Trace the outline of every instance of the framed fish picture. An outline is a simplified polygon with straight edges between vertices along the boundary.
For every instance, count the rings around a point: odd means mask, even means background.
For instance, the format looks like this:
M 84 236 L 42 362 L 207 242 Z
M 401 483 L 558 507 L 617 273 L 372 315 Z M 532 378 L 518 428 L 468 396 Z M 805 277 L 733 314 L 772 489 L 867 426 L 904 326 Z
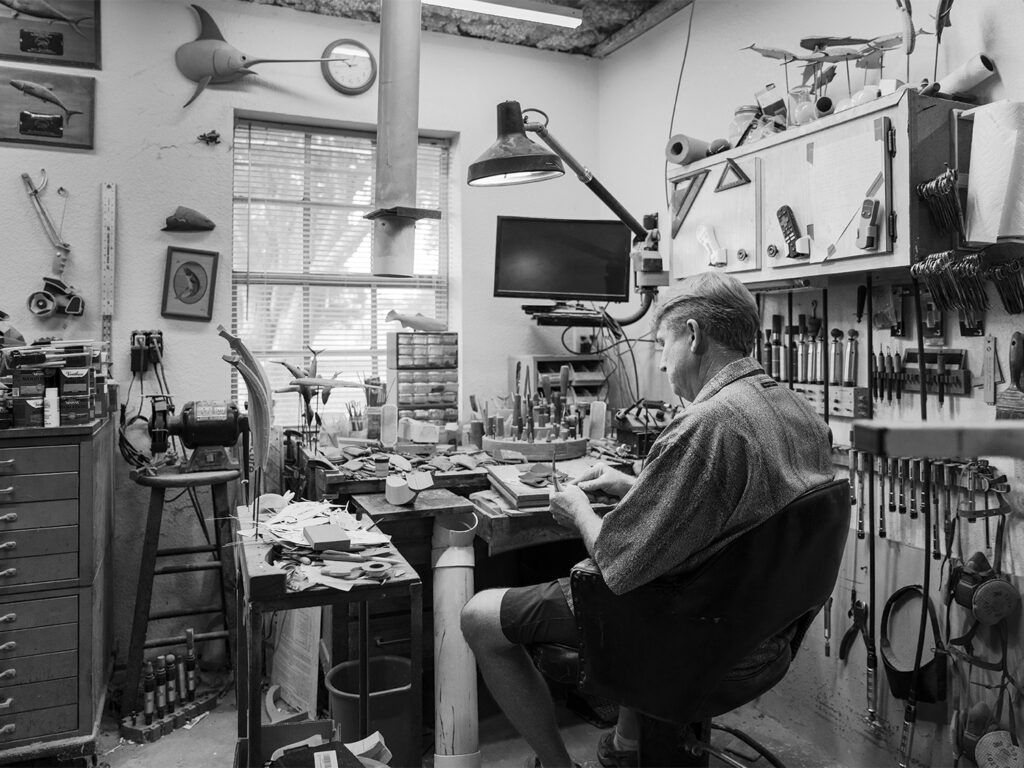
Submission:
M 0 0 L 0 59 L 5 59 L 86 68 L 100 69 L 100 0 Z
M 167 252 L 161 313 L 165 317 L 191 320 L 208 321 L 212 318 L 212 312 L 219 254 L 215 252 L 169 246 Z
M 37 144 L 77 148 L 92 149 L 94 144 L 95 78 L 85 76 L 62 74 L 49 70 L 37 70 L 0 66 L 0 142 Z

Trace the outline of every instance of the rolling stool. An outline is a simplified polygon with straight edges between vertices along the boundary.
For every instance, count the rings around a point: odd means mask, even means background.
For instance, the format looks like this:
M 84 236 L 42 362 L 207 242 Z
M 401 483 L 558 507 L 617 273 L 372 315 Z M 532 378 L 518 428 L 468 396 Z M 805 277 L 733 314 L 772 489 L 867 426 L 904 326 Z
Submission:
M 229 469 L 188 473 L 174 472 L 151 475 L 133 472 L 132 476 L 137 484 L 151 488 L 145 534 L 143 542 L 127 664 L 127 675 L 121 705 L 122 714 L 136 710 L 145 649 L 185 643 L 184 635 L 146 640 L 148 621 L 219 612 L 224 616 L 225 630 L 195 634 L 195 641 L 227 640 L 229 661 L 236 656 L 232 647 L 236 637 L 237 620 L 234 599 L 227 599 L 227 589 L 233 582 L 232 558 L 223 556 L 221 548 L 231 542 L 228 483 L 239 478 L 239 470 Z M 163 549 L 158 548 L 166 489 L 187 489 L 210 485 L 213 499 L 215 544 Z M 179 609 L 150 613 L 154 576 L 166 574 L 200 572 L 208 570 L 220 570 L 221 604 L 219 608 Z M 210 562 L 193 562 L 162 566 L 155 565 L 157 557 L 212 553 L 215 559 Z

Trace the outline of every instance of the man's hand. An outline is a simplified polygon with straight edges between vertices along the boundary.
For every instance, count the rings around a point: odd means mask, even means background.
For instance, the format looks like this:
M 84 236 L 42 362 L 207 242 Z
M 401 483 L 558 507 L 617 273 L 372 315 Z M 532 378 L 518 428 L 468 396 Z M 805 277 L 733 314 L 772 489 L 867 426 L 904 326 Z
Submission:
M 612 468 L 601 462 L 597 462 L 578 477 L 571 483 L 586 493 L 603 493 L 613 497 L 620 498 L 626 494 L 635 482 L 635 478 Z
M 565 485 L 562 491 L 551 494 L 550 501 L 551 513 L 556 523 L 567 528 L 578 528 L 578 520 L 581 514 L 588 513 L 594 515 L 589 500 L 584 492 L 578 487 L 571 485 Z

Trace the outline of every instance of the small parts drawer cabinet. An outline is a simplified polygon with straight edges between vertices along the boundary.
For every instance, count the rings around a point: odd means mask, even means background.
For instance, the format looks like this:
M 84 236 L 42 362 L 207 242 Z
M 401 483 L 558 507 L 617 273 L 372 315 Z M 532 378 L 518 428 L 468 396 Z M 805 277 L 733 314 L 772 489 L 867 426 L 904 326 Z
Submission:
M 0 431 L 0 764 L 54 755 L 64 758 L 94 753 L 110 667 L 110 623 L 113 427 L 105 418 L 88 424 L 51 428 L 25 428 Z

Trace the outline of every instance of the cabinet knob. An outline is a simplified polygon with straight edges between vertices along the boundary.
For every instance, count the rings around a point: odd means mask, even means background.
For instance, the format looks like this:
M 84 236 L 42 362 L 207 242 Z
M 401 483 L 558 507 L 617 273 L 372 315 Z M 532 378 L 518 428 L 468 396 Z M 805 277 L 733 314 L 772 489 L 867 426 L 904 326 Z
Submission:
M 16 727 L 15 723 L 10 723 L 0 727 L 0 735 L 10 735 L 15 733 Z
M 8 641 L 0 645 L 0 651 L 6 651 L 15 650 L 18 644 L 14 641 Z
M 12 612 L 4 615 L 0 617 L 0 623 L 12 623 L 16 621 L 17 617 L 16 613 Z
M 17 568 L 7 568 L 0 572 L 0 577 L 14 577 L 17 573 Z
M 16 541 L 8 541 L 0 543 L 0 550 L 10 550 L 16 548 Z
M 0 680 L 7 680 L 16 678 L 16 668 L 9 668 L 0 672 Z
M 9 697 L 4 701 L 0 702 L 0 711 L 9 710 L 12 706 L 14 701 L 13 697 Z
M 18 518 L 17 513 L 11 512 L 0 516 L 0 522 L 16 522 Z

